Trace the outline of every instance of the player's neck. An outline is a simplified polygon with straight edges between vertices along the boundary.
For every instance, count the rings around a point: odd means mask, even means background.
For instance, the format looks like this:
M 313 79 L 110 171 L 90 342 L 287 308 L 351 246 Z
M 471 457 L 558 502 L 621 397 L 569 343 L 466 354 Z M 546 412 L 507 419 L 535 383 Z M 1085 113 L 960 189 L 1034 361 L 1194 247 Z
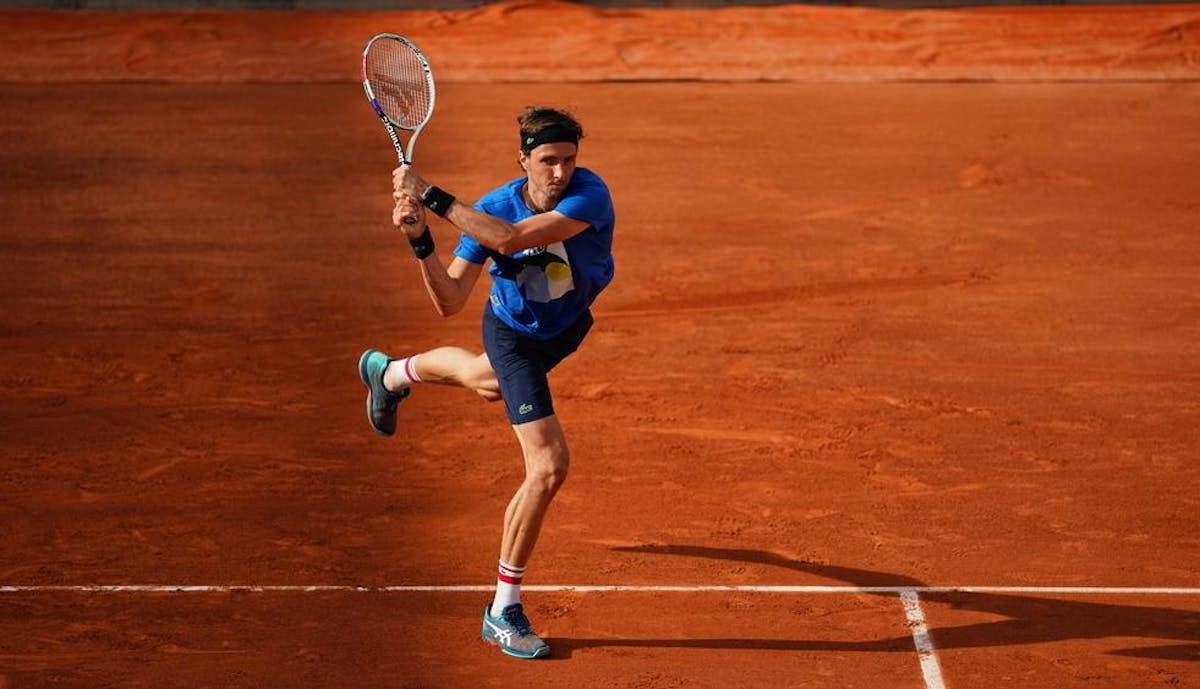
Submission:
M 552 205 L 551 199 L 548 194 L 535 195 L 527 181 L 521 188 L 521 196 L 527 208 L 536 213 L 543 213 L 549 210 Z

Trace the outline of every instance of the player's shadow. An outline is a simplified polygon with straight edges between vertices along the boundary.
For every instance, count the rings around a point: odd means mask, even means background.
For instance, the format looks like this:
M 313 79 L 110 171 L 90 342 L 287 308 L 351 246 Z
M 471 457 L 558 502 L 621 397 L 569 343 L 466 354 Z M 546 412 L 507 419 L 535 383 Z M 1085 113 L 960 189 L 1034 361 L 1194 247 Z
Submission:
M 948 627 L 930 626 L 934 647 L 945 649 L 1020 645 L 1080 639 L 1096 639 L 1113 637 L 1182 642 L 1120 649 L 1108 653 L 1135 657 L 1200 662 L 1200 613 L 1170 608 L 1056 599 L 1049 597 L 991 593 L 947 592 L 920 592 L 921 601 L 1000 616 L 1006 619 Z M 626 639 L 598 639 L 558 638 L 552 645 L 557 657 L 568 657 L 573 650 L 598 647 L 653 647 L 797 651 L 810 650 L 882 652 L 912 652 L 914 648 L 910 634 L 888 638 L 847 641 L 732 638 Z M 771 565 L 861 587 L 922 587 L 926 584 L 902 575 L 800 561 L 767 551 L 682 545 L 648 545 L 613 549 L 621 552 L 705 558 Z M 898 598 L 897 592 L 877 594 Z

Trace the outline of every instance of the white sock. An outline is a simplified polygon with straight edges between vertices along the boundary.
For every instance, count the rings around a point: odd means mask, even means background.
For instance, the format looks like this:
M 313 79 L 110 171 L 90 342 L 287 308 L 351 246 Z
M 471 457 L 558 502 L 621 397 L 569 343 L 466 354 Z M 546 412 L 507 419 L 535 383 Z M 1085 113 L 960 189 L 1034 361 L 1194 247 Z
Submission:
M 415 355 L 407 358 L 397 359 L 391 362 L 385 372 L 385 386 L 392 390 L 396 391 L 422 381 L 416 371 L 416 361 L 419 355 Z
M 498 569 L 496 594 L 490 609 L 493 617 L 497 616 L 508 606 L 520 602 L 520 587 L 526 568 L 512 566 L 500 559 Z

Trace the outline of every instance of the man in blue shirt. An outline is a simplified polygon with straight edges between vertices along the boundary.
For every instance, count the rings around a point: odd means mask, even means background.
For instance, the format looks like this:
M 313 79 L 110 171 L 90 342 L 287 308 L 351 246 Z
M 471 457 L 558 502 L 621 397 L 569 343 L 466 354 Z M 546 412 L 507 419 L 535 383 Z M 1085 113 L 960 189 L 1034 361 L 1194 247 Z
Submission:
M 518 118 L 521 139 L 519 163 L 525 174 L 483 196 L 473 207 L 456 200 L 452 195 L 422 179 L 411 167 L 400 167 L 393 172 L 394 223 L 409 238 L 435 309 L 445 317 L 461 311 L 489 258 L 492 287 L 483 317 L 484 354 L 456 347 L 442 347 L 397 360 L 375 350 L 366 350 L 359 361 L 360 377 L 368 389 L 367 414 L 373 428 L 384 436 L 395 433 L 397 405 L 416 383 L 434 382 L 472 389 L 489 401 L 502 400 L 523 452 L 526 475 L 505 513 L 495 598 L 483 612 L 482 638 L 513 657 L 534 658 L 549 655 L 549 646 L 534 632 L 520 602 L 520 585 L 549 504 L 566 477 L 570 457 L 563 430 L 555 415 L 546 374 L 579 346 L 593 324 L 589 306 L 613 278 L 612 244 L 615 216 L 611 196 L 601 177 L 576 163 L 582 128 L 570 114 L 552 108 L 529 107 Z M 460 241 L 448 266 L 437 256 L 425 220 L 426 207 L 461 229 Z

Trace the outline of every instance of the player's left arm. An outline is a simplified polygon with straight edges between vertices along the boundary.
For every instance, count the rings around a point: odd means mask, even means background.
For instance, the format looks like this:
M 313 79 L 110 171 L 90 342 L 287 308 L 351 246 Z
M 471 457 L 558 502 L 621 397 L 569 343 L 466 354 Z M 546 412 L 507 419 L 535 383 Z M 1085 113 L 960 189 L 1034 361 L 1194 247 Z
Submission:
M 532 247 L 543 246 L 566 240 L 586 230 L 590 225 L 586 222 L 569 217 L 555 210 L 537 214 L 516 223 L 510 223 L 502 219 L 477 210 L 467 204 L 454 203 L 445 217 L 453 224 L 476 239 L 481 244 L 502 254 L 509 255 Z
M 453 201 L 442 216 L 484 246 L 499 253 L 509 255 L 532 247 L 543 246 L 566 240 L 582 232 L 591 226 L 590 222 L 553 210 L 537 214 L 516 223 L 511 223 L 503 219 L 481 211 L 465 203 Z M 431 185 L 409 168 L 402 167 L 393 172 L 395 197 L 422 195 Z

